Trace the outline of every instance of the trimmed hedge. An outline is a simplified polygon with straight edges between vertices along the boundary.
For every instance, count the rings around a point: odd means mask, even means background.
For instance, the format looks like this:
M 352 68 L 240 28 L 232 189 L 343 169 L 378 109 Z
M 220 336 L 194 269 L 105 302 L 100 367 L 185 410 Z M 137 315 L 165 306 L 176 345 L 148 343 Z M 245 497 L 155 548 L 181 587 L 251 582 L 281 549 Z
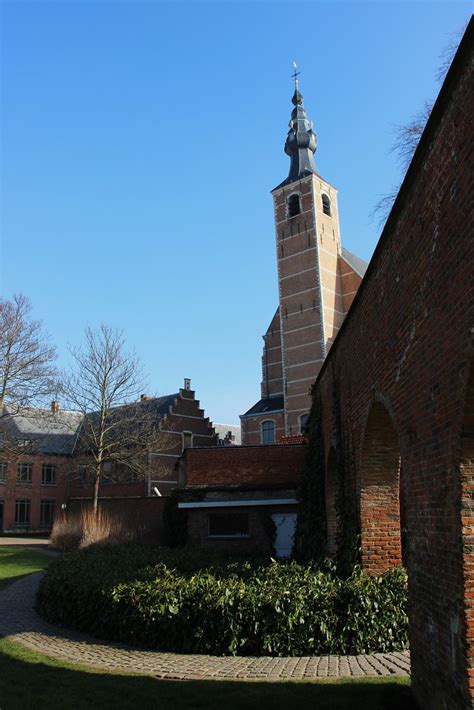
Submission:
M 194 550 L 172 550 L 134 545 L 102 546 L 66 555 L 51 564 L 42 581 L 38 596 L 38 609 L 47 620 L 94 634 L 99 637 L 159 650 L 216 654 L 269 655 L 352 654 L 401 650 L 407 646 L 407 584 L 404 570 L 396 569 L 380 577 L 369 577 L 357 569 L 347 580 L 339 578 L 331 566 L 321 569 L 292 562 L 249 562 Z

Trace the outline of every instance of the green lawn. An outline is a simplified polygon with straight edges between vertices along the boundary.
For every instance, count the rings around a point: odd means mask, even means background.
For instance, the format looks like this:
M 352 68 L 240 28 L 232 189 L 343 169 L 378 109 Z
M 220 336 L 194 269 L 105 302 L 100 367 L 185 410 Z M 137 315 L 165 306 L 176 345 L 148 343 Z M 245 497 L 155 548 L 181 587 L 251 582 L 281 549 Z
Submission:
M 305 682 L 301 681 L 262 682 L 258 681 L 161 681 L 148 676 L 94 671 L 90 668 L 56 660 L 33 652 L 5 638 L 0 638 L 0 710 L 65 710 L 105 708 L 176 710 L 190 708 L 238 710 L 259 707 L 270 710 L 308 708 L 316 710 L 400 710 L 416 710 L 407 678 L 387 678 Z M 0 585 L 5 585 L 46 566 L 50 559 L 40 552 L 12 547 L 0 547 Z
M 42 551 L 16 546 L 0 546 L 0 590 L 9 584 L 24 576 L 44 569 L 49 563 L 51 558 Z

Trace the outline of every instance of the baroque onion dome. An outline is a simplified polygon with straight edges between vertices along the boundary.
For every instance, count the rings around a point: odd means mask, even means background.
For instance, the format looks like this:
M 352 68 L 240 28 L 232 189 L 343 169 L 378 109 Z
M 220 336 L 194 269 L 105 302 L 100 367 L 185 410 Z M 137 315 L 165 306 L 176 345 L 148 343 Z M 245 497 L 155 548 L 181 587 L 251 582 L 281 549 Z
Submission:
M 281 185 L 289 184 L 297 180 L 310 174 L 318 174 L 313 156 L 316 150 L 317 144 L 316 136 L 313 130 L 313 123 L 307 118 L 303 102 L 303 97 L 298 88 L 298 81 L 296 78 L 295 83 L 295 90 L 292 100 L 294 107 L 289 124 L 289 129 L 285 144 L 284 150 L 291 160 L 288 178 Z

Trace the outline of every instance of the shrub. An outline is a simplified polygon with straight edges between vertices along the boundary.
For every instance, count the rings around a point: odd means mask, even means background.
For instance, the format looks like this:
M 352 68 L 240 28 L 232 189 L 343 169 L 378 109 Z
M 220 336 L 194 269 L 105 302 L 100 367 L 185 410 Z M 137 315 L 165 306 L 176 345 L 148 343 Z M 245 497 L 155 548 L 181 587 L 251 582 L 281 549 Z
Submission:
M 309 654 L 383 652 L 402 649 L 407 646 L 406 573 L 399 568 L 379 577 L 367 577 L 358 568 L 348 579 L 340 579 L 330 565 L 320 569 L 291 562 L 251 562 L 187 548 L 177 550 L 131 545 L 103 546 L 69 554 L 53 562 L 42 581 L 38 597 L 38 609 L 50 621 L 90 632 L 100 637 L 166 651 L 250 655 L 305 655 Z

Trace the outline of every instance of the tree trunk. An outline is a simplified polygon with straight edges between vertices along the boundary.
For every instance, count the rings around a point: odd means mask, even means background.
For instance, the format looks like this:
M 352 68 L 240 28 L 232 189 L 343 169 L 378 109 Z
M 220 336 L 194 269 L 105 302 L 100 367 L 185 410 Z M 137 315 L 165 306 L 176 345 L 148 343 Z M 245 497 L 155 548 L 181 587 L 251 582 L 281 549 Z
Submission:
M 98 499 L 99 495 L 100 477 L 100 470 L 98 474 L 96 471 L 95 482 L 94 480 L 93 502 L 93 510 L 95 515 L 97 515 L 98 511 Z

